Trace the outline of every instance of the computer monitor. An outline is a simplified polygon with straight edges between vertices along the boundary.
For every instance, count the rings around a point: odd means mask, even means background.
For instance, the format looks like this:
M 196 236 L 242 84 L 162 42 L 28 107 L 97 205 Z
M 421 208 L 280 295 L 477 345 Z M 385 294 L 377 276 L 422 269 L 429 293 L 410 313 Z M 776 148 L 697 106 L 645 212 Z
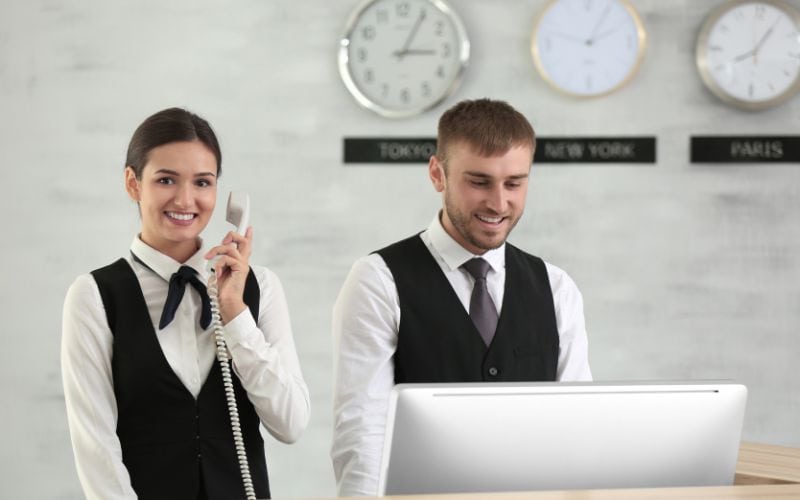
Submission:
M 747 395 L 746 387 L 733 382 L 712 382 L 400 384 L 391 393 L 379 486 L 380 495 L 580 489 L 730 485 L 734 478 Z

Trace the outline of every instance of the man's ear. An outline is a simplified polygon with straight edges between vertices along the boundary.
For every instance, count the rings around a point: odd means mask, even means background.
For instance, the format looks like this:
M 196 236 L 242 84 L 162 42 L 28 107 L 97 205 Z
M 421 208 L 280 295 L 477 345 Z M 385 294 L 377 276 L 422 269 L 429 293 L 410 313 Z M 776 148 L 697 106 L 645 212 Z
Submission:
M 125 189 L 129 196 L 133 201 L 139 202 L 141 199 L 141 192 L 140 183 L 136 176 L 134 169 L 128 165 L 125 170 L 124 175 L 124 179 Z
M 442 192 L 445 188 L 445 179 L 446 175 L 444 171 L 444 166 L 437 156 L 433 154 L 429 161 L 429 176 L 437 192 Z

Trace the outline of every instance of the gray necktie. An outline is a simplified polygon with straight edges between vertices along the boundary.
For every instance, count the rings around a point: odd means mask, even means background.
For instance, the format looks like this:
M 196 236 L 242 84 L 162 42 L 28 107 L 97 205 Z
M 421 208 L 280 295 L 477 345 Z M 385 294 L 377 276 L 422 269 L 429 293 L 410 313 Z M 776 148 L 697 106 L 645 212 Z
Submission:
M 490 267 L 489 263 L 485 260 L 481 258 L 474 258 L 462 265 L 475 279 L 475 284 L 472 293 L 470 301 L 469 313 L 472 320 L 482 337 L 486 345 L 490 345 L 496 330 L 498 318 L 497 310 L 489 294 L 487 286 L 486 277 Z

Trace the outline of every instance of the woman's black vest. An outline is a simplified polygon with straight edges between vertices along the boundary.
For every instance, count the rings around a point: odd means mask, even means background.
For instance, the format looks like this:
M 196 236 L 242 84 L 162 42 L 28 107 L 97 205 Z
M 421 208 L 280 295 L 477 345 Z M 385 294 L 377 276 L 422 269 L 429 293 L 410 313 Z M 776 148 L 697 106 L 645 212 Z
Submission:
M 161 349 L 138 281 L 128 262 L 121 259 L 112 264 L 92 272 L 99 289 L 113 337 L 112 375 L 118 409 L 117 434 L 121 444 L 123 461 L 129 473 L 133 489 L 141 500 L 170 499 L 196 499 L 202 477 L 209 500 L 225 500 L 245 498 L 234 445 L 219 363 L 215 362 L 196 400 L 172 370 Z M 269 486 L 263 440 L 259 431 L 259 419 L 235 373 L 233 378 L 243 435 L 256 494 L 260 498 L 269 498 Z M 254 317 L 258 317 L 260 293 L 257 281 L 251 269 L 247 279 L 244 298 Z

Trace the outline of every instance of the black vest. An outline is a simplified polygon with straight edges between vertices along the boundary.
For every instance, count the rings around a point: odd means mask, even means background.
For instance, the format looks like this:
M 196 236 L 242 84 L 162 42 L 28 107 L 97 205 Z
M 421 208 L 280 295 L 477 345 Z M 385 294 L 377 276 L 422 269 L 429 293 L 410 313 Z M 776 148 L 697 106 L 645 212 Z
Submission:
M 186 388 L 172 370 L 159 345 L 138 280 L 130 266 L 123 258 L 112 264 L 92 272 L 99 289 L 111 331 L 114 336 L 112 366 L 114 390 L 118 407 L 117 434 L 121 444 L 123 461 L 129 473 L 133 489 L 141 500 L 170 499 L 197 499 L 201 470 L 209 500 L 227 500 L 245 497 L 233 440 L 219 363 L 215 361 L 197 399 Z M 241 424 L 255 491 L 259 498 L 269 498 L 270 494 L 263 440 L 259 431 L 259 419 L 235 373 L 233 379 Z M 260 293 L 257 281 L 251 269 L 247 279 L 244 298 L 253 315 L 257 319 Z
M 392 273 L 398 293 L 401 313 L 397 348 L 394 356 L 395 383 L 468 382 L 481 381 L 552 381 L 556 378 L 559 344 L 552 293 L 544 261 L 506 243 L 506 277 L 503 304 L 494 338 L 488 349 L 440 267 L 418 235 L 389 246 L 378 251 Z

